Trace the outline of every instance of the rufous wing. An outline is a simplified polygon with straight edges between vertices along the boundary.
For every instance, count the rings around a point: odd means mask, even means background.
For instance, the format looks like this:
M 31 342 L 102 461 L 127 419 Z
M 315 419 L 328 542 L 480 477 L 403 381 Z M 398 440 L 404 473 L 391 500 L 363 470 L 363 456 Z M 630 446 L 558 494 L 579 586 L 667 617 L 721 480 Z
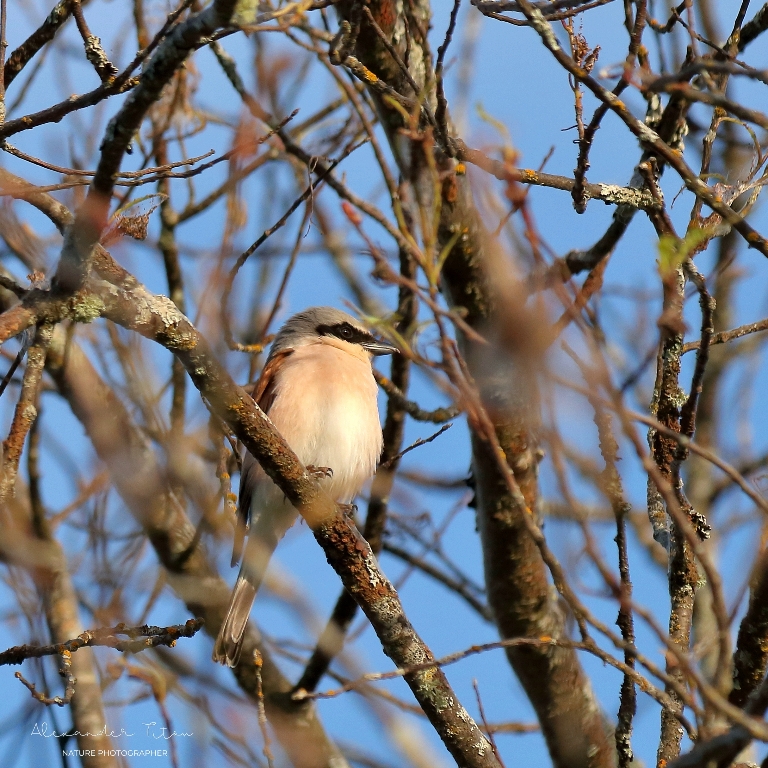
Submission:
M 239 563 L 244 549 L 245 538 L 250 524 L 251 510 L 251 500 L 258 483 L 263 478 L 263 474 L 258 463 L 246 449 L 243 458 L 240 480 L 237 516 L 231 563 L 233 567 Z M 252 397 L 263 411 L 268 414 L 275 395 L 277 377 L 281 366 L 287 357 L 292 354 L 293 349 L 284 349 L 269 357 L 253 390 Z

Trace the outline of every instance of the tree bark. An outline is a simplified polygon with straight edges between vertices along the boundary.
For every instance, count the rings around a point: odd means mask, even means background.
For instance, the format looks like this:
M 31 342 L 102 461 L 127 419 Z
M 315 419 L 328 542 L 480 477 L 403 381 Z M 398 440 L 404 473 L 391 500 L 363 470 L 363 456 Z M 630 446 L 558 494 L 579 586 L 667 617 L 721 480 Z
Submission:
M 497 471 L 487 443 L 474 433 L 472 465 L 476 484 L 478 527 L 482 543 L 488 598 L 501 637 L 540 636 L 565 637 L 564 618 L 538 549 L 525 529 L 522 516 L 528 513 L 515 504 L 501 475 Z M 462 308 L 466 322 L 481 334 L 504 318 L 496 315 L 483 231 L 466 176 L 440 148 L 404 139 L 402 114 L 371 91 L 402 175 L 410 182 L 416 198 L 429 207 L 435 178 L 422 153 L 433 152 L 441 182 L 440 220 L 437 232 L 437 253 L 454 241 L 442 272 L 443 285 L 452 308 Z M 607 767 L 615 765 L 615 751 L 610 729 L 574 650 L 549 647 L 508 649 L 507 656 L 537 713 L 555 768 Z M 505 371 L 511 377 L 496 381 L 486 368 L 488 360 L 469 339 L 459 338 L 470 370 L 485 396 L 485 405 L 493 416 L 496 435 L 529 505 L 535 511 L 538 500 L 535 424 L 538 407 L 534 377 L 529 374 L 524 354 Z M 419 87 L 426 89 L 426 107 L 437 106 L 432 60 L 425 33 L 433 17 L 427 0 L 408 4 L 381 0 L 368 6 L 375 20 Z M 352 53 L 380 79 L 403 95 L 413 93 L 407 78 L 377 32 L 353 2 L 343 2 L 336 5 L 341 17 L 360 30 Z M 509 392 L 518 393 L 512 403 Z

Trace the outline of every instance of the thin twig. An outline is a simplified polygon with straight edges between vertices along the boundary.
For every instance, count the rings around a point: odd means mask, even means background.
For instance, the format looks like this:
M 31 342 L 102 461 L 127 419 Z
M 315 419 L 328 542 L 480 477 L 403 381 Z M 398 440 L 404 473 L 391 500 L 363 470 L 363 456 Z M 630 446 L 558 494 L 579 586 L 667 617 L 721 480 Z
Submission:
M 457 406 L 450 406 L 438 408 L 430 411 L 423 409 L 415 402 L 407 399 L 395 384 L 374 368 L 374 376 L 377 382 L 389 397 L 393 398 L 400 408 L 417 421 L 439 423 L 445 422 L 455 418 L 463 411 Z
M 0 0 L 0 128 L 5 120 L 6 110 L 5 95 L 6 91 L 5 76 L 5 57 L 7 48 L 6 29 L 7 14 L 6 10 L 6 0 Z
M 440 429 L 430 436 L 424 439 L 420 438 L 403 450 L 400 453 L 384 462 L 380 465 L 384 468 L 391 466 L 395 461 L 400 459 L 405 455 L 415 449 L 431 442 L 453 426 L 453 422 L 443 425 Z
M 709 341 L 709 345 L 722 344 L 742 337 L 754 333 L 762 332 L 768 329 L 768 319 L 740 326 L 729 331 L 720 332 L 712 335 Z M 683 345 L 682 354 L 699 349 L 702 340 L 694 340 Z
M 447 113 L 448 105 L 444 87 L 444 63 L 445 55 L 452 39 L 460 7 L 461 0 L 454 0 L 444 40 L 438 48 L 438 54 L 435 69 L 435 81 L 437 106 L 435 112 L 435 121 L 437 129 L 440 133 L 442 145 L 448 149 L 452 149 Z
M 349 145 L 342 153 L 340 157 L 331 161 L 327 167 L 319 174 L 316 180 L 312 180 L 305 190 L 291 205 L 278 221 L 266 230 L 262 234 L 253 244 L 240 255 L 231 269 L 225 282 L 222 294 L 222 301 L 221 316 L 225 339 L 230 349 L 250 353 L 261 349 L 263 345 L 245 345 L 237 342 L 232 333 L 228 309 L 229 301 L 234 285 L 235 278 L 242 267 L 258 248 L 271 236 L 283 226 L 302 203 L 315 193 L 320 183 L 329 176 L 333 169 L 347 157 L 367 141 Z
M 443 585 L 462 599 L 486 621 L 492 621 L 493 617 L 488 605 L 478 598 L 467 583 L 449 575 L 439 568 L 434 566 L 423 558 L 414 555 L 404 548 L 397 545 L 390 541 L 386 541 L 383 546 L 383 550 L 389 553 L 412 566 Z
M 170 647 L 174 647 L 178 639 L 193 637 L 202 627 L 204 623 L 202 618 L 188 620 L 185 624 L 175 625 L 164 627 L 148 625 L 129 627 L 124 624 L 85 631 L 77 637 L 62 643 L 43 646 L 24 645 L 12 647 L 0 653 L 0 666 L 21 664 L 24 660 L 60 654 L 64 652 L 71 654 L 84 647 L 109 647 L 124 653 L 138 653 L 144 650 L 162 645 Z M 128 639 L 120 639 L 119 635 L 124 635 Z
M 267 760 L 268 768 L 274 768 L 274 757 L 271 750 L 271 742 L 268 731 L 267 718 L 264 702 L 262 675 L 263 659 L 261 653 L 255 648 L 253 656 L 253 661 L 256 671 L 256 689 L 258 720 L 263 742 L 263 754 Z

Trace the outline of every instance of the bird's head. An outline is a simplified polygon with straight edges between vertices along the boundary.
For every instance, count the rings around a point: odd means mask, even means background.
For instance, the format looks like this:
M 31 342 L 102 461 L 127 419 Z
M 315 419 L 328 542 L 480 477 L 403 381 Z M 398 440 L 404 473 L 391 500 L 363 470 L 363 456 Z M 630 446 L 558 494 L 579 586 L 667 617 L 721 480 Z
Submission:
M 398 348 L 377 338 L 355 318 L 347 313 L 335 308 L 320 306 L 307 309 L 291 317 L 279 331 L 274 341 L 272 354 L 283 349 L 295 348 L 311 344 L 328 344 L 358 355 L 363 352 L 370 356 L 390 354 L 398 352 Z

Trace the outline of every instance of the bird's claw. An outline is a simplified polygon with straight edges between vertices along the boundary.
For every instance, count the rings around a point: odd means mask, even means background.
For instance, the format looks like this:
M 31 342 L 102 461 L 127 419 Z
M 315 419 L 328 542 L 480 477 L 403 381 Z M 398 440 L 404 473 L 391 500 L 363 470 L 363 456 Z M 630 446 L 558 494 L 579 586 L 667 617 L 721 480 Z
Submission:
M 337 503 L 339 508 L 346 517 L 353 519 L 358 511 L 358 508 L 356 504 Z
M 314 477 L 320 479 L 325 478 L 329 478 L 333 476 L 333 469 L 329 467 L 317 467 L 313 465 L 307 465 L 306 468 L 309 473 Z

